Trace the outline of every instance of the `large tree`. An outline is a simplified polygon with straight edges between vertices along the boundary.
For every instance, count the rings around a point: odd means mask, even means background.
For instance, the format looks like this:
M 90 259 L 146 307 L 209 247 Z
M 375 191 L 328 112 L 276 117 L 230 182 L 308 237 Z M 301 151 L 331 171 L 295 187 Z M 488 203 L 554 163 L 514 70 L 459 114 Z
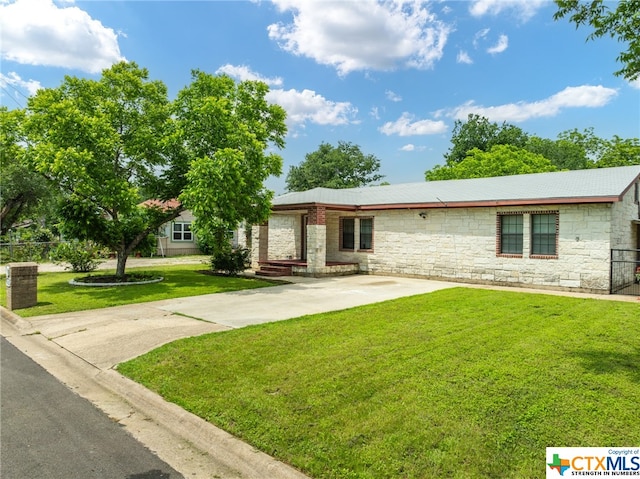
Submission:
M 351 143 L 340 141 L 337 147 L 323 142 L 316 151 L 305 155 L 305 160 L 298 166 L 291 166 L 286 179 L 287 191 L 303 191 L 317 187 L 338 188 L 350 188 L 364 186 L 378 181 L 385 176 L 378 173 L 380 166 L 380 160 L 372 154 L 364 155 L 359 146 Z
M 179 198 L 194 212 L 196 232 L 202 237 L 212 239 L 215 247 L 224 249 L 229 243 L 223 239 L 228 231 L 235 228 L 242 222 L 253 224 L 265 221 L 269 217 L 273 192 L 265 188 L 264 181 L 271 175 L 280 175 L 282 167 L 282 157 L 268 150 L 273 147 L 282 148 L 287 129 L 285 123 L 286 113 L 282 107 L 268 103 L 265 98 L 269 88 L 264 82 L 246 81 L 237 84 L 228 76 L 215 76 L 199 71 L 193 71 L 193 82 L 179 93 L 174 103 L 174 113 L 182 141 L 183 157 L 190 165 L 186 176 L 188 183 Z
M 518 127 L 505 122 L 501 125 L 495 122 L 491 122 L 486 118 L 476 114 L 469 114 L 466 121 L 456 120 L 453 129 L 451 142 L 453 146 L 443 155 L 448 165 L 453 165 L 465 159 L 470 151 L 475 148 L 484 151 L 488 151 L 493 145 L 506 144 L 513 145 L 519 147 L 524 147 L 528 140 L 528 136 L 523 130 Z
M 66 201 L 61 210 L 66 235 L 82 239 L 92 239 L 117 253 L 117 276 L 124 276 L 127 258 L 144 239 L 162 224 L 176 218 L 188 205 L 198 217 L 197 224 L 204 234 L 234 226 L 242 220 L 261 221 L 267 218 L 272 193 L 263 187 L 265 177 L 280 172 L 282 159 L 277 155 L 264 153 L 271 144 L 282 148 L 286 131 L 284 110 L 278 106 L 268 105 L 264 98 L 269 88 L 262 82 L 244 82 L 237 86 L 229 76 L 218 77 L 194 71 L 192 84 L 181 91 L 173 105 L 168 101 L 166 87 L 162 82 L 148 80 L 148 71 L 132 63 L 121 62 L 104 71 L 99 81 L 66 77 L 62 85 L 54 89 L 41 90 L 29 101 L 27 114 L 28 156 L 35 169 L 58 183 L 66 193 Z M 171 209 L 140 206 L 143 191 L 145 196 L 162 199 L 179 198 L 184 202 Z
M 512 145 L 494 145 L 487 151 L 483 151 L 477 148 L 472 149 L 464 160 L 451 165 L 437 166 L 433 169 L 426 172 L 426 180 L 431 181 L 457 179 L 476 178 L 517 175 L 521 174 L 557 171 L 556 167 L 546 157 Z
M 58 88 L 42 89 L 28 100 L 26 130 L 28 141 L 28 157 L 34 169 L 56 183 L 63 190 L 65 201 L 61 208 L 62 230 L 69 237 L 93 240 L 115 252 L 117 256 L 117 276 L 124 276 L 127 258 L 144 239 L 164 222 L 175 218 L 180 212 L 180 208 L 171 211 L 139 207 L 141 187 L 151 191 L 157 189 L 159 172 L 172 170 L 171 158 L 165 152 L 171 121 L 166 88 L 162 82 L 149 80 L 147 71 L 133 63 L 121 62 L 103 71 L 100 80 L 85 79 L 67 76 Z
M 595 163 L 596 167 L 608 167 L 623 166 L 640 165 L 640 142 L 637 138 L 629 139 L 623 139 L 615 135 L 612 140 L 606 142 L 601 155 Z
M 587 36 L 589 40 L 606 36 L 614 38 L 627 45 L 627 49 L 621 52 L 617 59 L 624 66 L 614 74 L 623 77 L 630 81 L 637 79 L 640 75 L 640 0 L 621 0 L 614 2 L 599 0 L 582 1 L 578 0 L 555 0 L 559 10 L 553 15 L 555 20 L 569 16 L 570 21 L 574 23 L 577 27 L 590 25 L 594 30 Z
M 0 107 L 0 235 L 5 235 L 15 223 L 35 213 L 39 205 L 43 200 L 51 198 L 51 189 L 44 178 L 30 169 L 25 161 L 24 136 L 22 130 L 24 115 L 24 110 L 9 110 L 5 107 Z
M 560 138 L 556 140 L 531 136 L 526 144 L 525 149 L 533 153 L 539 154 L 550 160 L 559 170 L 574 170 L 585 169 L 593 167 L 593 162 L 588 156 L 583 145 L 564 138 Z

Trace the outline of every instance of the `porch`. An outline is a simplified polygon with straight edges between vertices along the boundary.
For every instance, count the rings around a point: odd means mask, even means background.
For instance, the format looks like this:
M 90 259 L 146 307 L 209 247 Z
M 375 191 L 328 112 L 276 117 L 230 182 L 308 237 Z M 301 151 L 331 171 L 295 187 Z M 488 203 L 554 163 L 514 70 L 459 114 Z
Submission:
M 330 276 L 342 276 L 356 274 L 359 272 L 359 263 L 331 261 L 327 261 L 324 267 L 319 269 L 317 268 L 313 271 L 309 271 L 307 261 L 300 259 L 284 259 L 282 260 L 274 260 L 258 261 L 259 269 L 254 273 L 258 276 L 269 277 L 296 276 L 311 276 L 315 277 Z

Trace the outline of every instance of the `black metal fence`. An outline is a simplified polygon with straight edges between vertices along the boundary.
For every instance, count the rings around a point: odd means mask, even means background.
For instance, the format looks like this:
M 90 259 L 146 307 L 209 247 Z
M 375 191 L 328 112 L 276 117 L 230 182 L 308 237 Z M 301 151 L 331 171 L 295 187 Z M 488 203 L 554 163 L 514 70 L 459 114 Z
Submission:
M 636 295 L 640 296 L 640 249 L 612 249 L 611 253 L 610 294 Z

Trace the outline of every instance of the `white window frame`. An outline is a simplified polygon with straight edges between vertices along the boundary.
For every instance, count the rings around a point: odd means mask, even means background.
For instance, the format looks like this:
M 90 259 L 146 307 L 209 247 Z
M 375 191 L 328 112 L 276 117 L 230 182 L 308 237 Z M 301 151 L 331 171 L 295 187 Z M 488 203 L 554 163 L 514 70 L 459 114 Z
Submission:
M 191 229 L 191 222 L 173 222 L 171 230 L 171 240 L 174 242 L 193 242 L 194 240 L 193 232 Z

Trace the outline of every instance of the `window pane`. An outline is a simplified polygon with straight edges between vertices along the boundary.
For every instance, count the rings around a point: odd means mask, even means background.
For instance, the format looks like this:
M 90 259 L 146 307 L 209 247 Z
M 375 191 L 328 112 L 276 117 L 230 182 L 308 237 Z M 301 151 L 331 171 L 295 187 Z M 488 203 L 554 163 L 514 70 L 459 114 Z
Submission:
M 522 254 L 523 248 L 523 215 L 500 215 L 501 228 L 500 247 L 500 252 L 504 254 Z
M 372 249 L 373 218 L 364 218 L 360 220 L 360 249 Z
M 342 232 L 341 245 L 342 249 L 354 249 L 354 230 L 355 220 L 352 218 L 341 218 L 342 226 Z
M 531 253 L 539 255 L 555 255 L 556 253 L 557 221 L 556 223 L 557 215 L 555 214 L 538 214 L 531 217 L 532 224 Z

